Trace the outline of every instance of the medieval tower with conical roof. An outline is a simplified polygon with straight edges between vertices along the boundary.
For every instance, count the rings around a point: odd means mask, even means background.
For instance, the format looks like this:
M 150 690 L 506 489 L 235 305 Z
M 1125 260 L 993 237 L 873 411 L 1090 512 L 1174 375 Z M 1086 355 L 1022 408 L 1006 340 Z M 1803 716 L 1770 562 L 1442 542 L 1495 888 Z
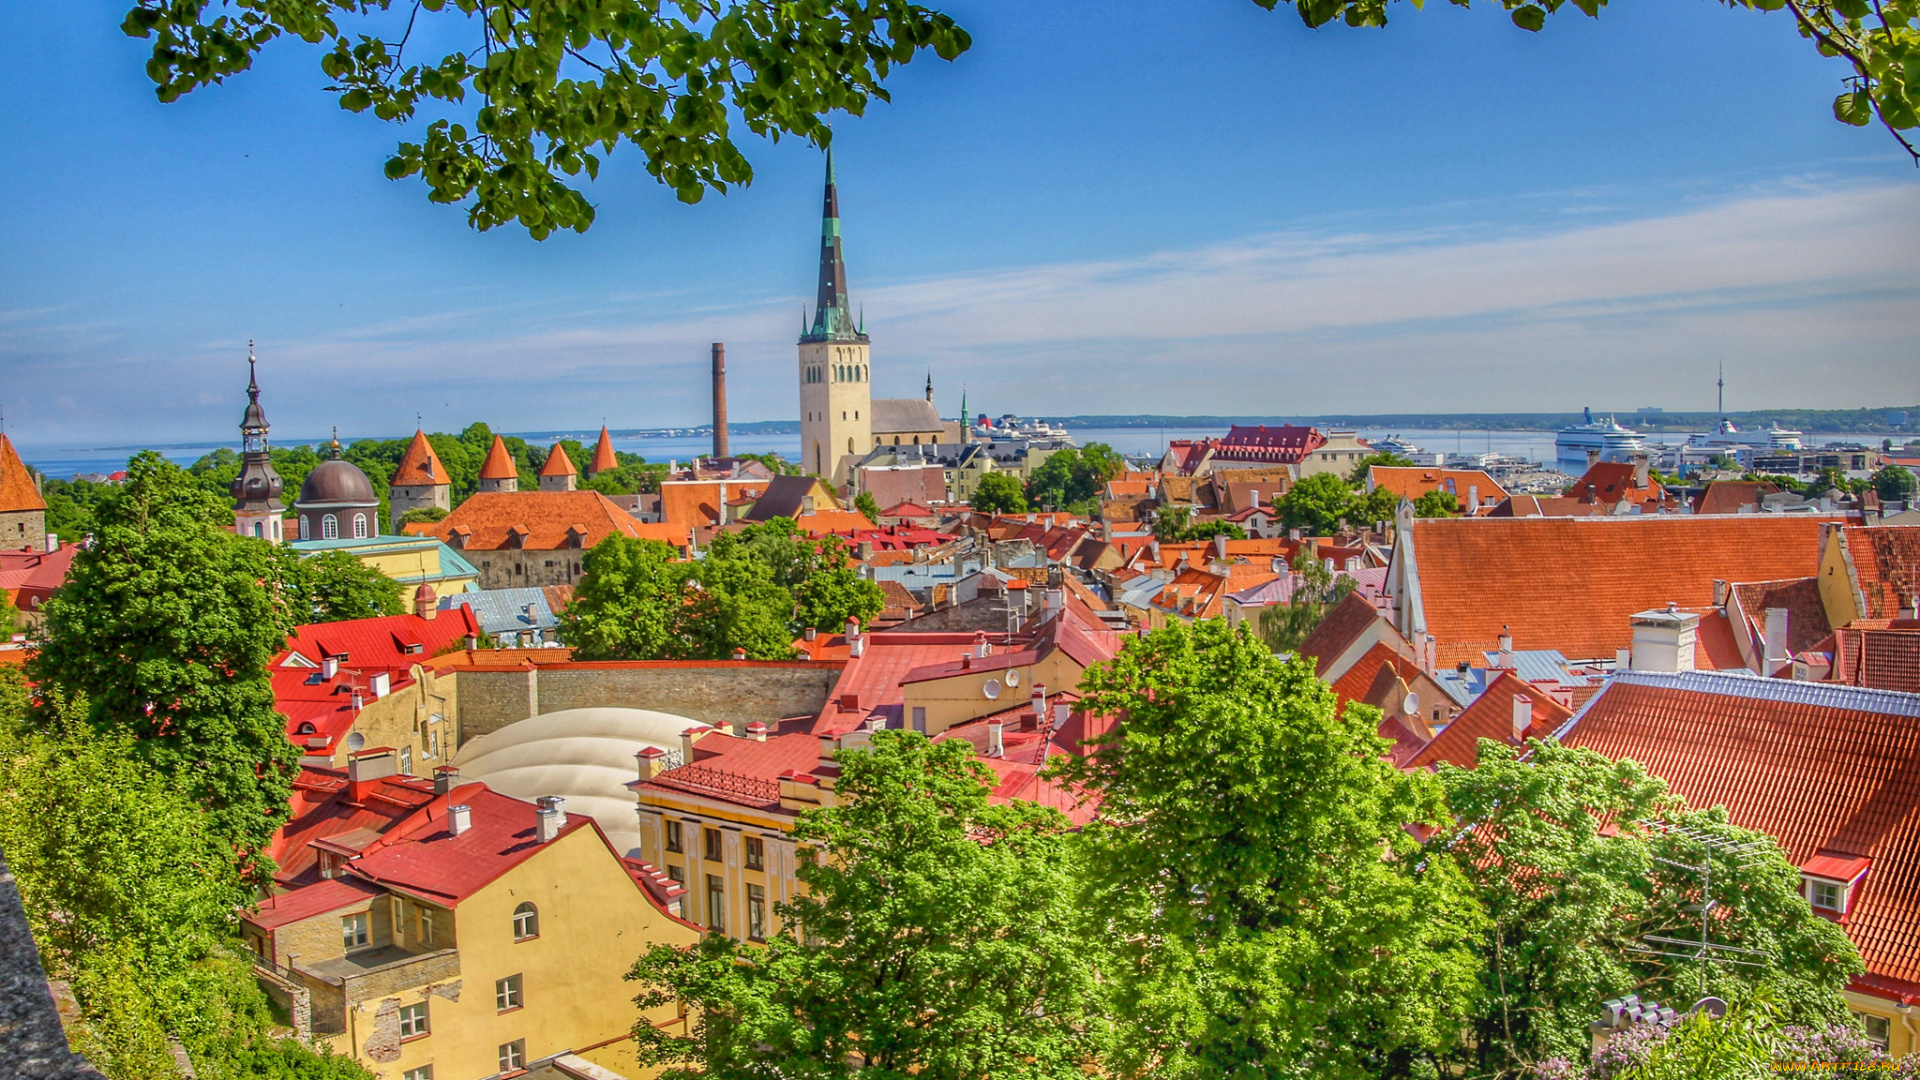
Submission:
M 799 339 L 799 375 L 802 418 L 802 466 L 837 486 L 847 480 L 846 456 L 865 453 L 873 446 L 868 337 L 853 317 L 849 303 L 832 154 L 828 150 L 817 296 L 811 327 Z
M 257 537 L 277 543 L 284 541 L 284 505 L 281 500 L 283 482 L 271 462 L 268 423 L 259 399 L 253 344 L 249 341 L 249 401 L 240 426 L 243 442 L 241 471 L 229 490 L 234 499 L 235 532 L 239 535 Z

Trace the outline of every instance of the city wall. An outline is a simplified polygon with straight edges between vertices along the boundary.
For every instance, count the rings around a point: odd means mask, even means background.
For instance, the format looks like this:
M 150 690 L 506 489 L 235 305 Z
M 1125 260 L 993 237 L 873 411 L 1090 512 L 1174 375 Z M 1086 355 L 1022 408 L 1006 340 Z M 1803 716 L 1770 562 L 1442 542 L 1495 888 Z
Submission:
M 800 661 L 750 661 L 728 662 L 635 661 L 588 663 L 544 664 L 522 668 L 462 668 L 453 673 L 458 690 L 450 696 L 457 704 L 462 743 L 531 716 L 589 707 L 641 708 L 682 715 L 703 723 L 731 726 L 757 720 L 770 724 L 782 718 L 816 713 L 823 707 L 840 673 L 841 664 Z

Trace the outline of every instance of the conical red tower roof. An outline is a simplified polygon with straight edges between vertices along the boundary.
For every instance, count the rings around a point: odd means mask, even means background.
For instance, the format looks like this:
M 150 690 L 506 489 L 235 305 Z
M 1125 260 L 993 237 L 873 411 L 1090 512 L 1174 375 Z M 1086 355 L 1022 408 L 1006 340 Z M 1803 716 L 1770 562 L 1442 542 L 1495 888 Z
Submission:
M 518 479 L 518 470 L 501 437 L 496 435 L 479 475 L 479 479 L 490 480 Z
M 450 485 L 451 481 L 423 431 L 416 429 L 416 433 L 400 461 L 391 481 L 393 486 L 405 486 Z
M 552 448 L 539 475 L 543 477 L 575 476 L 579 473 L 562 445 L 557 441 Z
M 596 474 L 618 468 L 617 458 L 612 445 L 608 429 L 603 425 L 592 458 L 590 472 Z
M 44 510 L 46 506 L 26 466 L 15 450 L 7 436 L 0 434 L 0 511 L 17 511 Z

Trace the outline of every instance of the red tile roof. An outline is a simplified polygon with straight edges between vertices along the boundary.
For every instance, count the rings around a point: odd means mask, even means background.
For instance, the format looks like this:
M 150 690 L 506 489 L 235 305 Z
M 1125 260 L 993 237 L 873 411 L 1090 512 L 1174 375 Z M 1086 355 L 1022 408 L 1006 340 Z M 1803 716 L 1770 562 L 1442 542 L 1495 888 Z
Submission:
M 578 471 L 561 442 L 556 442 L 549 453 L 539 475 L 543 477 L 555 477 L 578 476 Z
M 638 538 L 659 539 L 683 547 L 689 542 L 684 526 L 644 525 L 601 493 L 590 491 L 555 491 L 479 492 L 467 498 L 446 518 L 434 525 L 432 535 L 460 551 L 505 549 L 514 530 L 525 530 L 519 547 L 532 550 L 555 550 L 571 546 L 570 541 L 577 535 L 580 549 L 590 549 L 609 535 L 618 534 Z
M 1695 807 L 1724 805 L 1734 823 L 1777 836 L 1792 861 L 1803 866 L 1821 857 L 1872 860 L 1842 923 L 1869 968 L 1866 983 L 1896 981 L 1920 995 L 1920 695 L 1726 674 L 1628 672 L 1616 674 L 1561 735 L 1564 743 L 1639 762 Z
M 1636 465 L 1631 462 L 1597 462 L 1589 466 L 1585 474 L 1564 492 L 1562 496 L 1584 504 L 1610 507 L 1622 502 L 1645 507 L 1649 511 L 1657 510 L 1662 504 L 1670 507 L 1675 505 L 1663 486 L 1649 482 L 1643 486 L 1635 483 Z
M 1351 593 L 1322 617 L 1321 621 L 1301 643 L 1297 653 L 1314 661 L 1317 674 L 1324 676 L 1333 663 L 1370 627 L 1382 617 L 1374 605 L 1356 593 Z
M 1892 626 L 1885 625 L 1888 620 L 1859 620 L 1835 632 L 1832 680 L 1845 684 L 1920 693 L 1920 623 L 1905 619 Z
M 633 782 L 629 787 L 682 792 L 762 810 L 779 811 L 779 780 L 783 775 L 811 773 L 821 761 L 823 740 L 804 731 L 771 736 L 761 741 L 716 731 L 706 734 L 695 743 L 694 761 L 665 771 L 648 780 Z
M 35 484 L 31 474 L 6 435 L 0 433 L 0 511 L 44 510 L 46 505 Z
M 417 429 L 415 435 L 409 444 L 396 468 L 390 483 L 396 486 L 437 486 L 450 485 L 451 481 L 423 431 Z
M 1868 618 L 1887 619 L 1899 617 L 1912 598 L 1920 597 L 1920 526 L 1845 527 L 1844 538 L 1854 571 L 1867 608 L 1863 615 Z
M 517 479 L 518 475 L 517 467 L 506 447 L 502 436 L 496 435 L 482 466 L 479 475 L 479 479 Z
M 1771 482 L 1718 480 L 1710 482 L 1695 500 L 1694 511 L 1698 514 L 1735 514 L 1746 508 L 1749 512 L 1759 509 L 1763 495 L 1779 493 L 1779 487 Z
M 769 484 L 762 480 L 736 481 L 709 481 L 669 481 L 661 484 L 659 493 L 661 521 L 683 527 L 706 527 L 719 523 L 721 505 L 733 503 L 742 497 L 757 498 L 765 493 Z
M 1731 589 L 1748 623 L 1749 640 L 1757 641 L 1764 637 L 1766 611 L 1771 608 L 1782 608 L 1788 611 L 1788 654 L 1797 654 L 1812 648 L 1832 633 L 1816 577 L 1789 580 L 1732 584 Z
M 1630 615 L 1671 603 L 1698 611 L 1713 606 L 1713 581 L 1753 581 L 1812 576 L 1818 569 L 1820 517 L 1809 515 L 1743 515 L 1728 517 L 1635 515 L 1587 518 L 1417 518 L 1410 529 L 1426 630 L 1436 635 L 1440 663 L 1479 658 L 1510 625 L 1518 649 L 1554 648 L 1574 660 L 1608 658 L 1631 643 Z
M 617 457 L 612 445 L 608 429 L 603 425 L 591 459 L 590 471 L 595 474 L 615 469 L 618 465 Z
M 1477 764 L 1479 739 L 1485 738 L 1511 745 L 1522 745 L 1514 732 L 1515 700 L 1524 695 L 1531 703 L 1532 721 L 1526 733 L 1529 738 L 1543 738 L 1552 734 L 1575 714 L 1555 700 L 1546 689 L 1528 684 L 1512 671 L 1501 671 L 1486 690 L 1405 764 L 1406 769 L 1429 768 L 1443 761 L 1457 766 L 1471 768 Z
M 1370 481 L 1373 489 L 1384 489 L 1409 500 L 1415 500 L 1431 491 L 1444 491 L 1455 494 L 1462 507 L 1467 507 L 1470 493 L 1477 488 L 1480 501 L 1507 499 L 1508 494 L 1486 471 L 1417 467 L 1375 466 L 1370 467 Z
M 0 551 L 0 587 L 20 611 L 26 612 L 38 607 L 63 584 L 79 546 L 72 542 L 63 542 L 55 552 L 43 552 L 31 550 Z
M 300 626 L 270 666 L 276 707 L 287 719 L 287 734 L 297 747 L 315 754 L 331 754 L 358 716 L 352 704 L 355 690 L 368 702 L 374 699 L 370 682 L 376 674 L 387 674 L 391 691 L 410 685 L 412 664 L 422 664 L 482 631 L 470 606 L 461 605 L 439 611 L 433 620 L 410 614 Z M 344 656 L 333 679 L 323 679 L 320 664 L 325 658 Z

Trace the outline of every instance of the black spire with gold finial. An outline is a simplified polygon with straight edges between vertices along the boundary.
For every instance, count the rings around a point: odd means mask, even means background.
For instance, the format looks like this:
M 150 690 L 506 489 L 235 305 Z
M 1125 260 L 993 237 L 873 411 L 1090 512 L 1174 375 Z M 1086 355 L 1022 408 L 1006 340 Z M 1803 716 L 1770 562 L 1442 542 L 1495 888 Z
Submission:
M 868 339 L 861 327 L 856 324 L 848 297 L 837 197 L 837 184 L 831 148 L 827 152 L 819 278 L 814 318 L 810 330 L 800 338 L 801 343 L 836 341 L 866 343 Z
M 285 510 L 280 500 L 284 483 L 270 462 L 269 425 L 260 402 L 253 341 L 249 341 L 249 384 L 247 390 L 249 401 L 240 426 L 243 439 L 242 470 L 229 489 L 237 511 L 261 514 L 279 514 Z

